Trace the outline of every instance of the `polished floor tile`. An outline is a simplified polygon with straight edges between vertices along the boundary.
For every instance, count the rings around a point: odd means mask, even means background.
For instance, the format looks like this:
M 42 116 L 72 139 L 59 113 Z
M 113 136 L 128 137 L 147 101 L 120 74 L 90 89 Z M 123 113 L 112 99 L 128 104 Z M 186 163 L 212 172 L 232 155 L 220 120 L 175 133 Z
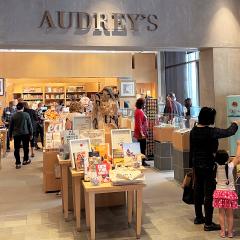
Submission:
M 8 153 L 6 158 L 2 159 L 2 168 L 0 172 L 0 240 L 89 240 L 89 235 L 85 223 L 84 216 L 82 220 L 82 232 L 76 232 L 74 220 L 64 221 L 62 212 L 61 199 L 54 193 L 45 194 L 42 190 L 42 153 L 38 151 L 31 165 L 25 166 L 18 170 L 15 169 L 13 153 Z M 173 179 L 173 174 L 171 171 L 165 172 L 160 172 L 150 168 L 146 173 L 147 185 L 144 191 L 142 235 L 140 239 L 147 240 L 213 240 L 218 239 L 218 232 L 214 232 L 208 233 L 203 231 L 203 226 L 197 226 L 192 223 L 194 216 L 193 206 L 188 206 L 181 201 L 182 191 L 181 187 Z M 107 239 L 126 240 L 136 239 L 135 234 L 135 222 L 129 227 L 127 223 L 127 212 L 124 206 L 112 208 L 103 208 L 97 209 L 96 216 L 96 238 L 103 240 Z M 240 239 L 240 223 L 239 212 L 237 212 L 235 221 L 236 231 L 237 235 L 235 239 Z M 69 219 L 73 219 L 72 214 Z M 217 220 L 215 214 L 215 222 Z

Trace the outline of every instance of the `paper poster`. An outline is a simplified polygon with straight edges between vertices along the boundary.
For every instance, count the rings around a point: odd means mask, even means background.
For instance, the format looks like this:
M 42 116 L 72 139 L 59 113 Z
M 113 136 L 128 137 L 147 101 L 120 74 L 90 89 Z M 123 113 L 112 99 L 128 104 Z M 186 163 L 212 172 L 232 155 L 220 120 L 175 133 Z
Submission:
M 90 142 L 92 146 L 97 146 L 101 144 L 105 144 L 105 130 L 103 129 L 91 129 L 89 130 L 80 130 L 80 138 L 90 138 Z
M 111 135 L 112 149 L 115 149 L 122 148 L 124 142 L 125 143 L 132 143 L 132 139 L 131 130 L 129 129 L 112 129 L 111 131 Z
M 70 140 L 73 140 L 80 139 L 80 137 L 79 130 L 65 130 L 65 132 L 64 130 L 62 134 L 63 138 L 64 144 L 68 144 Z
M 73 118 L 73 130 L 87 130 L 92 128 L 92 120 L 90 116 L 76 116 L 74 117 Z
M 72 168 L 76 168 L 75 162 L 76 156 L 77 153 L 86 152 L 88 154 L 91 150 L 90 143 L 90 139 L 88 138 L 86 138 L 84 139 L 70 140 L 70 146 L 71 158 Z

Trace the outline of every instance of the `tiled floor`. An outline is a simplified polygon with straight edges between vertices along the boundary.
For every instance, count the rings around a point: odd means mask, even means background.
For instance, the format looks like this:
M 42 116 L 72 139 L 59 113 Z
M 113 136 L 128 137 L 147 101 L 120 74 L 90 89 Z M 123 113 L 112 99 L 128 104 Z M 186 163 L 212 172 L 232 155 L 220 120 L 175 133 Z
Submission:
M 81 234 L 75 231 L 75 221 L 64 222 L 61 205 L 61 199 L 53 193 L 49 194 L 42 193 L 42 153 L 38 152 L 31 165 L 27 166 L 23 166 L 19 171 L 15 169 L 13 157 L 13 153 L 9 153 L 5 159 L 2 159 L 2 168 L 0 171 L 0 240 L 84 240 L 89 238 L 87 230 L 86 232 L 85 220 L 82 219 L 83 225 Z M 144 191 L 144 201 L 143 205 L 144 209 L 142 233 L 141 239 L 166 240 L 197 240 L 218 239 L 218 232 L 207 233 L 203 231 L 202 226 L 196 226 L 192 223 L 194 215 L 193 206 L 188 206 L 181 202 L 182 191 L 178 184 L 173 181 L 173 172 L 160 172 L 153 170 L 148 170 L 146 174 L 147 182 L 147 186 Z M 118 207 L 116 208 L 103 208 L 97 210 L 96 223 L 96 235 L 97 239 L 120 239 L 124 240 L 135 239 L 134 223 L 130 228 L 127 224 L 127 215 L 125 207 Z M 236 218 L 236 228 L 240 230 L 240 221 Z M 235 238 L 240 240 L 240 232 L 237 232 L 238 236 Z

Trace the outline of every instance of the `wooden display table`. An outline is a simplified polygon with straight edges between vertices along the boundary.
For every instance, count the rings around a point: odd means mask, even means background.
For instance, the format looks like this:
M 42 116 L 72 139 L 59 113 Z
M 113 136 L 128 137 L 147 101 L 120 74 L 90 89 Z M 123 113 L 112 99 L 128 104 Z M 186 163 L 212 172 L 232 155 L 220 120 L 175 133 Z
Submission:
M 61 189 L 61 182 L 60 178 L 56 178 L 55 171 L 56 165 L 58 165 L 58 161 L 57 154 L 58 156 L 58 151 L 50 151 L 44 150 L 43 153 L 43 188 L 44 192 L 53 192 L 60 191 Z
M 174 179 L 181 183 L 183 180 L 186 174 L 190 171 L 192 166 L 191 159 L 189 159 L 190 141 L 190 131 L 187 129 L 183 129 L 181 130 L 177 130 L 173 132 L 173 138 L 172 136 L 173 142 L 173 161 Z
M 181 130 L 175 130 L 172 135 L 172 139 L 173 147 L 178 150 L 184 152 L 189 152 L 190 148 L 190 131 L 186 130 L 185 132 Z
M 85 199 L 86 219 L 87 227 L 90 227 L 90 230 L 91 240 L 95 240 L 95 195 L 98 194 L 102 193 L 121 192 L 127 192 L 128 198 L 128 221 L 129 225 L 132 221 L 133 209 L 133 201 L 134 191 L 136 191 L 136 234 L 137 238 L 140 238 L 141 232 L 142 207 L 142 190 L 145 185 L 145 184 L 128 185 L 120 186 L 114 186 L 110 183 L 102 183 L 102 184 L 98 186 L 92 186 L 91 182 L 86 182 L 82 182 L 84 189 L 85 195 Z
M 155 141 L 164 142 L 172 142 L 172 137 L 173 131 L 176 129 L 172 126 L 154 126 L 153 131 L 153 138 Z
M 76 225 L 77 231 L 80 231 L 80 227 L 81 209 L 81 189 L 81 182 L 84 177 L 84 173 L 83 171 L 79 171 L 81 172 L 75 170 L 70 167 L 69 169 L 72 177 L 72 183 L 73 201 L 74 211 L 74 215 L 76 218 Z
M 69 168 L 71 165 L 71 160 L 64 160 L 58 155 L 57 154 L 58 162 L 59 166 L 60 164 L 61 177 L 61 181 L 62 199 L 62 203 L 64 215 L 64 219 L 67 220 L 68 220 L 69 201 L 69 196 L 68 189 L 69 185 L 68 180 L 68 174 Z
M 7 138 L 8 130 L 5 128 L 1 129 L 0 129 L 1 145 L 2 145 L 1 148 L 1 156 L 4 157 L 6 156 L 7 144 Z

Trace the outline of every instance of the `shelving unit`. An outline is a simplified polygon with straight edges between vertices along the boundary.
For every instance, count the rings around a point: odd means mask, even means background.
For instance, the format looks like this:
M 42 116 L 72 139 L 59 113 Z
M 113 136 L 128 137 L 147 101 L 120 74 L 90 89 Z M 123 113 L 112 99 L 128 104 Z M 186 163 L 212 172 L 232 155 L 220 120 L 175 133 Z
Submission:
M 81 85 L 77 86 L 70 86 L 66 87 L 66 106 L 69 106 L 71 101 L 73 97 L 77 100 L 80 100 L 83 93 L 85 93 L 86 88 L 85 87 L 84 85 Z
M 146 150 L 148 158 L 150 159 L 153 158 L 154 152 L 154 145 L 153 132 L 153 128 L 155 125 L 157 117 L 158 111 L 158 103 L 157 99 L 149 98 L 147 99 L 146 100 L 146 107 L 145 112 L 147 116 L 148 120 L 148 134 Z
M 43 99 L 43 89 L 40 87 L 25 87 L 23 90 L 22 97 L 24 100 L 25 101 L 42 101 Z
M 65 106 L 69 106 L 73 96 L 79 101 L 85 92 L 89 98 L 91 95 L 96 93 L 99 89 L 99 84 L 98 82 L 80 83 L 74 83 L 74 85 L 70 85 L 65 82 L 56 82 L 50 81 L 50 83 L 43 83 L 42 86 L 40 80 L 39 83 L 35 83 L 31 86 L 25 84 L 20 87 L 16 87 L 12 97 L 17 98 L 23 98 L 24 101 L 28 101 L 30 105 L 36 108 L 39 102 L 43 102 L 46 106 L 50 107 L 59 102 L 62 101 L 64 102 Z

